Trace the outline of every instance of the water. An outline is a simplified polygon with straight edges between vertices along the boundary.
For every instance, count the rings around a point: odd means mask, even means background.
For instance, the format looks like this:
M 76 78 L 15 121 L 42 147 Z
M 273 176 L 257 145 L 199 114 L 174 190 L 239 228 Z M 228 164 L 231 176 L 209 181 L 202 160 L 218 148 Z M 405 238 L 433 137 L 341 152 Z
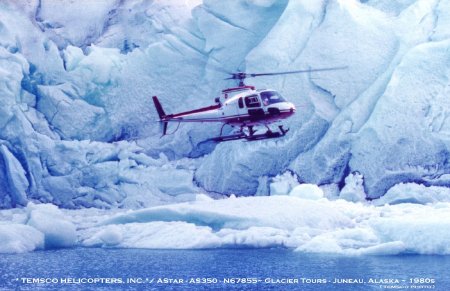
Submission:
M 253 290 L 383 290 L 391 287 L 396 288 L 450 290 L 450 256 L 421 256 L 417 255 L 389 256 L 368 256 L 352 257 L 298 253 L 284 249 L 230 249 L 208 250 L 164 250 L 77 248 L 71 249 L 32 252 L 24 254 L 0 255 L 0 290 L 187 290 L 222 290 L 226 289 Z M 364 283 L 332 283 L 336 279 L 340 280 L 350 278 L 364 281 Z M 399 280 L 399 283 L 369 283 L 369 279 L 375 280 L 386 279 Z M 111 278 L 109 283 L 93 283 L 94 278 Z M 178 279 L 176 283 L 157 283 L 157 279 Z M 40 279 L 56 282 L 37 284 L 32 281 Z M 74 280 L 86 280 L 81 284 L 67 283 L 69 279 Z M 202 278 L 209 279 L 211 283 L 194 283 L 197 278 L 201 282 Z M 291 278 L 291 283 L 281 280 Z M 246 277 L 246 283 L 241 282 Z M 323 280 L 328 283 L 319 283 Z

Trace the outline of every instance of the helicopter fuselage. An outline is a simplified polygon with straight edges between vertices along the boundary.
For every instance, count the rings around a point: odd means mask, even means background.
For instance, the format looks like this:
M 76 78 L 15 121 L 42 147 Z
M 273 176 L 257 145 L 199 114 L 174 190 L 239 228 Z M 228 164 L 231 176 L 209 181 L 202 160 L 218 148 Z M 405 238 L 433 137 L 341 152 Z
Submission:
M 210 106 L 173 114 L 166 114 L 163 109 L 157 97 L 153 95 L 153 102 L 160 118 L 160 122 L 163 127 L 163 136 L 167 134 L 168 122 L 221 122 L 223 125 L 220 131 L 220 135 L 212 140 L 220 142 L 245 138 L 249 141 L 269 138 L 273 138 L 285 136 L 289 129 L 284 129 L 282 125 L 278 125 L 279 131 L 273 131 L 269 128 L 269 124 L 277 122 L 290 117 L 295 113 L 296 109 L 294 105 L 283 98 L 277 91 L 268 89 L 257 90 L 252 86 L 246 86 L 244 82 L 245 78 L 251 78 L 263 76 L 269 76 L 293 74 L 331 71 L 344 69 L 348 66 L 336 67 L 277 72 L 253 73 L 242 72 L 230 73 L 230 77 L 224 80 L 235 80 L 239 81 L 239 87 L 231 88 L 223 90 L 221 97 L 216 98 L 216 104 Z M 226 124 L 235 127 L 239 127 L 239 132 L 226 136 L 222 135 L 223 129 Z M 265 126 L 268 130 L 263 134 L 255 134 L 256 130 L 253 128 L 260 125 Z
M 220 122 L 235 126 L 244 126 L 267 125 L 287 118 L 293 115 L 296 110 L 294 104 L 285 100 L 277 91 L 268 89 L 258 90 L 251 86 L 245 86 L 241 87 L 231 88 L 222 91 L 222 96 L 215 105 L 184 112 L 162 116 L 160 121 L 167 122 Z

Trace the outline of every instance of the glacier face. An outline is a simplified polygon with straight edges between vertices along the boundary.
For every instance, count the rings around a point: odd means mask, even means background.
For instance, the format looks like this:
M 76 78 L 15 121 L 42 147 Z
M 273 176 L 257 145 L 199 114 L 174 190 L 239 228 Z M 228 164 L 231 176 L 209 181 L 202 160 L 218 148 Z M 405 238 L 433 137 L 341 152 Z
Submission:
M 347 0 L 312 1 L 264 0 L 239 0 L 230 3 L 218 0 L 166 1 L 108 0 L 94 1 L 55 1 L 45 0 L 15 1 L 7 0 L 0 6 L 0 208 L 23 206 L 29 201 L 50 202 L 65 208 L 114 207 L 136 208 L 190 200 L 200 192 L 243 195 L 268 194 L 278 174 L 290 173 L 301 183 L 315 183 L 327 189 L 342 189 L 346 177 L 363 176 L 356 193 L 344 195 L 360 198 L 361 186 L 369 198 L 378 198 L 400 183 L 419 183 L 428 186 L 450 186 L 450 124 L 448 104 L 450 65 L 450 0 L 365 1 Z M 238 141 L 203 147 L 201 141 L 216 134 L 220 126 L 184 125 L 174 134 L 161 138 L 150 96 L 158 95 L 167 113 L 181 111 L 209 104 L 222 88 L 234 86 L 219 68 L 229 71 L 265 72 L 337 66 L 347 65 L 347 70 L 251 79 L 254 86 L 275 88 L 298 106 L 298 113 L 286 123 L 291 130 L 283 139 L 245 143 Z
M 238 192 L 251 195 L 258 186 L 260 175 L 272 176 L 289 169 L 297 174 L 300 181 L 324 185 L 341 183 L 349 173 L 358 172 L 364 176 L 366 194 L 372 198 L 380 197 L 391 187 L 400 182 L 417 182 L 429 185 L 448 185 L 449 142 L 446 129 L 449 124 L 446 101 L 442 100 L 449 88 L 448 32 L 450 28 L 440 18 L 440 13 L 448 6 L 447 1 L 411 1 L 394 5 L 374 0 L 363 4 L 355 1 L 317 1 L 313 4 L 308 1 L 291 1 L 265 39 L 246 56 L 246 68 L 250 71 L 265 71 L 291 69 L 295 67 L 319 67 L 348 65 L 348 70 L 313 74 L 309 76 L 289 76 L 266 80 L 254 80 L 257 85 L 272 83 L 296 103 L 302 105 L 301 109 L 289 124 L 295 131 L 283 141 L 265 142 L 247 147 L 231 143 L 218 148 L 207 157 L 196 174 L 196 178 L 204 188 L 221 192 Z M 243 179 L 247 181 L 245 190 L 237 190 Z M 219 175 L 209 175 L 212 170 Z

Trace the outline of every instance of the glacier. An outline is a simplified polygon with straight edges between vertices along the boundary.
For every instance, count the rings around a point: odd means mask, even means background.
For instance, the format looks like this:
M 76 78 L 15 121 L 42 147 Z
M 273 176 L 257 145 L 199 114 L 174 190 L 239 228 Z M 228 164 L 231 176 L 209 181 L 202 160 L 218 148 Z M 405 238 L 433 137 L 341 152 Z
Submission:
M 347 254 L 396 253 L 449 253 L 442 242 L 449 237 L 443 231 L 432 246 L 414 237 L 420 231 L 444 229 L 445 210 L 450 199 L 450 116 L 448 96 L 450 92 L 450 0 L 319 0 L 242 0 L 227 2 L 216 0 L 157 1 L 139 0 L 60 1 L 40 0 L 19 1 L 5 0 L 0 5 L 0 210 L 0 252 L 18 252 L 79 245 L 88 246 L 197 248 L 250 246 L 255 247 L 287 246 L 302 251 L 334 251 Z M 285 124 L 291 131 L 281 139 L 250 142 L 233 141 L 216 145 L 202 143 L 219 132 L 220 125 L 185 124 L 168 128 L 171 134 L 162 138 L 151 96 L 157 95 L 167 112 L 183 111 L 210 104 L 221 89 L 234 86 L 226 71 L 266 72 L 328 67 L 347 66 L 345 70 L 250 79 L 253 86 L 276 89 L 296 105 L 298 112 Z M 334 215 L 337 224 L 317 229 L 308 223 L 307 206 Z M 269 217 L 293 203 L 300 213 L 293 210 L 276 226 L 250 208 L 254 206 Z M 417 230 L 408 222 L 410 212 L 423 224 Z M 179 242 L 167 241 L 167 235 L 180 233 Z M 251 214 L 245 216 L 235 214 L 233 206 Z M 55 217 L 54 225 L 46 225 L 47 217 Z M 326 216 L 315 221 L 318 225 L 331 218 Z M 273 210 L 263 207 L 265 203 L 276 205 Z M 120 211 L 119 219 L 108 217 Z M 429 217 L 421 214 L 427 211 L 434 213 Z M 78 230 L 87 223 L 86 231 Z
M 90 5 L 47 1 L 7 2 L 1 6 L 2 38 L 0 49 L 2 73 L 1 130 L 2 156 L 2 192 L 0 204 L 3 208 L 25 206 L 28 201 L 50 202 L 66 208 L 95 207 L 143 207 L 173 202 L 205 191 L 214 195 L 241 195 L 270 194 L 270 181 L 287 171 L 293 173 L 298 181 L 342 190 L 347 177 L 356 172 L 362 175 L 364 192 L 368 199 L 379 198 L 397 184 L 410 182 L 431 186 L 449 186 L 449 125 L 446 95 L 448 91 L 448 20 L 445 16 L 449 6 L 447 1 L 405 1 L 394 5 L 387 1 L 237 1 L 230 5 L 217 1 L 156 2 L 102 0 Z M 288 124 L 292 131 L 284 139 L 246 144 L 239 142 L 203 146 L 202 141 L 216 133 L 220 125 L 212 125 L 208 131 L 198 125 L 183 125 L 176 134 L 161 138 L 150 96 L 158 95 L 169 113 L 205 105 L 224 87 L 232 86 L 223 71 L 245 70 L 258 72 L 336 66 L 347 65 L 347 70 L 260 78 L 251 81 L 259 87 L 270 85 L 292 100 L 301 110 Z M 163 163 L 173 166 L 170 174 L 180 178 L 180 184 L 174 192 L 171 185 L 152 186 L 153 175 Z M 68 4 L 70 12 L 61 13 L 60 5 Z M 82 10 L 83 17 L 74 19 L 73 15 Z M 134 192 L 144 193 L 140 199 Z

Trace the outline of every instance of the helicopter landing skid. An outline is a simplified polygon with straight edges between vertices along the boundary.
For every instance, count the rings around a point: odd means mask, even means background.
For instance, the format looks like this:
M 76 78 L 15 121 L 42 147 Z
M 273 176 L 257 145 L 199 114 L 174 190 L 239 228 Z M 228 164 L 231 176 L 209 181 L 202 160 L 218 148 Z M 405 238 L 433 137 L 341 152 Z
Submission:
M 262 134 L 254 134 L 248 135 L 245 137 L 247 140 L 248 141 L 260 140 L 267 139 L 276 138 L 284 136 L 290 130 L 288 129 L 284 129 L 282 125 L 278 126 L 280 131 L 272 131 L 267 125 L 267 132 Z
M 247 141 L 252 141 L 268 139 L 277 138 L 284 136 L 289 131 L 287 130 L 283 129 L 278 132 L 279 131 L 267 131 L 266 133 L 258 134 L 254 134 L 250 135 L 243 132 L 232 135 L 224 136 L 220 136 L 206 140 L 205 142 L 207 141 L 211 141 L 219 143 L 220 142 L 221 142 L 244 139 Z
M 251 141 L 267 139 L 276 138 L 286 135 L 280 132 L 265 132 L 267 133 L 259 134 L 255 134 L 251 136 L 246 136 L 245 138 L 247 141 Z
M 213 138 L 209 139 L 208 141 L 220 142 L 236 140 L 242 139 L 247 137 L 246 136 L 244 133 L 239 133 L 237 134 L 225 136 L 220 136 Z

